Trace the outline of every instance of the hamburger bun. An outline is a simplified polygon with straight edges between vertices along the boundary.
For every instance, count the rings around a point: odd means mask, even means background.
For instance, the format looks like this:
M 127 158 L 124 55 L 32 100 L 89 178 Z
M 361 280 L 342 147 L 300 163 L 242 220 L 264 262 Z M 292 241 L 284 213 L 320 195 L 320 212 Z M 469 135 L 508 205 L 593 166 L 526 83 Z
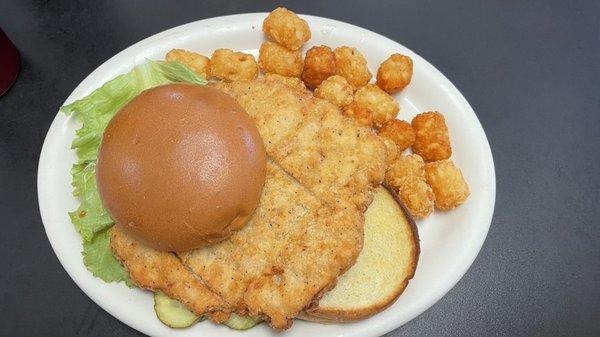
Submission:
M 417 226 L 414 221 L 396 193 L 388 185 L 375 188 L 373 201 L 365 213 L 365 236 L 363 248 L 355 264 L 338 279 L 336 285 L 321 297 L 317 296 L 309 307 L 299 317 L 305 320 L 320 322 L 346 322 L 364 319 L 382 311 L 394 303 L 403 292 L 414 275 L 416 270 L 420 249 Z
M 113 118 L 105 130 L 99 151 L 96 175 L 98 188 L 103 205 L 121 229 L 149 246 L 162 251 L 185 251 L 215 243 L 225 239 L 248 222 L 259 201 L 265 180 L 266 154 L 262 140 L 252 120 L 234 99 L 217 89 L 190 84 L 169 84 L 146 90 L 126 104 Z

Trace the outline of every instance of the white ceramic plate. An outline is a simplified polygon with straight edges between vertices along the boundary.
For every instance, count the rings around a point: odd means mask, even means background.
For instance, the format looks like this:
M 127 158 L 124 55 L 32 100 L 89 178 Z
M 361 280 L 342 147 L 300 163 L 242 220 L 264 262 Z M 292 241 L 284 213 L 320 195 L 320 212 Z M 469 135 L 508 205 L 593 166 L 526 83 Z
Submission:
M 450 212 L 436 212 L 425 220 L 418 222 L 421 244 L 421 253 L 416 275 L 398 301 L 388 309 L 366 320 L 345 324 L 320 324 L 296 320 L 291 329 L 282 334 L 275 333 L 264 323 L 244 333 L 206 322 L 181 330 L 170 329 L 157 320 L 153 310 L 153 300 L 150 292 L 129 288 L 122 284 L 108 284 L 92 276 L 83 264 L 81 239 L 69 219 L 67 212 L 75 209 L 79 202 L 72 196 L 70 169 L 76 157 L 70 146 L 78 123 L 58 112 L 46 137 L 40 157 L 38 176 L 38 193 L 41 215 L 48 238 L 58 258 L 70 276 L 89 297 L 109 313 L 126 324 L 146 334 L 156 336 L 251 336 L 362 336 L 378 336 L 397 328 L 429 308 L 453 287 L 473 262 L 485 239 L 491 221 L 495 199 L 495 176 L 492 155 L 484 132 L 474 112 L 465 99 L 449 80 L 428 62 L 400 44 L 370 31 L 343 22 L 312 16 L 302 16 L 310 25 L 313 34 L 308 46 L 324 44 L 334 47 L 342 45 L 355 46 L 365 54 L 373 73 L 378 65 L 392 53 L 399 52 L 410 56 L 414 62 L 414 74 L 412 82 L 397 98 L 401 107 L 399 119 L 409 120 L 417 113 L 437 109 L 444 114 L 450 131 L 454 160 L 461 169 L 471 188 L 471 196 L 465 204 Z M 216 48 L 226 47 L 256 54 L 263 37 L 261 25 L 266 13 L 257 13 L 221 17 L 198 21 L 171 29 L 148 38 L 117 54 L 95 70 L 70 94 L 65 103 L 84 97 L 103 83 L 141 63 L 146 59 L 162 59 L 167 51 L 173 48 L 193 49 L 209 56 Z

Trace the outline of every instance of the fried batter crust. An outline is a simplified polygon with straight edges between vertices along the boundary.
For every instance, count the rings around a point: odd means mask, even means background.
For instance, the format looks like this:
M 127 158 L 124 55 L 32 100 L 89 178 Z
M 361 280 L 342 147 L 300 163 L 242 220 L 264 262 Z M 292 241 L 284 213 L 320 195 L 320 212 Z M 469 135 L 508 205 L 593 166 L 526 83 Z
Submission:
M 218 311 L 228 317 L 229 310 L 222 299 L 208 288 L 186 268 L 175 254 L 168 252 L 160 252 L 142 244 L 121 230 L 115 225 L 111 230 L 111 247 L 114 255 L 124 266 L 128 271 L 133 282 L 140 287 L 153 291 L 161 291 L 170 297 L 179 300 L 197 315 L 202 315 L 208 312 Z
M 343 116 L 338 107 L 324 100 L 313 97 L 308 90 L 293 90 L 272 79 L 265 78 L 250 82 L 219 83 L 215 86 L 233 96 L 254 120 L 264 141 L 267 154 L 286 171 L 317 196 L 327 202 L 336 204 L 350 202 L 363 212 L 370 203 L 372 187 L 381 183 L 386 167 L 385 159 L 386 153 L 385 145 L 370 128 L 360 127 L 351 118 Z

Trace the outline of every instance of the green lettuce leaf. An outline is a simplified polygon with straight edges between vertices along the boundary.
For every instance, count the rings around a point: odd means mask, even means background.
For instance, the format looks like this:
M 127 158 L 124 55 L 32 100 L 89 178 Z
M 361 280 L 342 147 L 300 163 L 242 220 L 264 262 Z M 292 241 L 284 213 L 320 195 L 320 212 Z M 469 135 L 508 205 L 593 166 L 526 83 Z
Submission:
M 83 260 L 87 269 L 91 271 L 93 275 L 100 278 L 106 282 L 114 282 L 123 281 L 129 286 L 133 285 L 126 270 L 122 266 L 113 255 L 110 246 L 110 235 L 111 227 L 95 234 L 92 240 L 83 244 Z
M 73 212 L 68 213 L 77 231 L 82 235 L 84 249 L 83 253 L 85 266 L 96 276 L 108 282 L 121 281 L 131 284 L 127 273 L 121 265 L 113 256 L 109 245 L 110 241 L 109 231 L 114 223 L 102 204 L 97 188 L 95 174 L 97 155 L 98 150 L 104 130 L 114 115 L 127 103 L 143 91 L 150 88 L 160 85 L 178 82 L 194 83 L 204 85 L 207 81 L 182 64 L 175 62 L 149 61 L 133 68 L 130 72 L 120 75 L 109 81 L 85 97 L 59 109 L 67 115 L 72 115 L 83 124 L 76 132 L 76 136 L 71 146 L 76 152 L 78 160 L 73 166 L 71 171 L 72 177 L 73 193 L 80 201 L 79 207 Z
M 72 184 L 74 188 L 73 193 L 79 200 L 80 204 L 77 210 L 69 213 L 71 221 L 86 243 L 93 239 L 95 233 L 99 232 L 113 225 L 113 221 L 102 205 L 96 184 L 95 173 L 96 161 L 91 161 L 83 164 L 76 164 L 72 167 L 71 172 L 73 180 Z

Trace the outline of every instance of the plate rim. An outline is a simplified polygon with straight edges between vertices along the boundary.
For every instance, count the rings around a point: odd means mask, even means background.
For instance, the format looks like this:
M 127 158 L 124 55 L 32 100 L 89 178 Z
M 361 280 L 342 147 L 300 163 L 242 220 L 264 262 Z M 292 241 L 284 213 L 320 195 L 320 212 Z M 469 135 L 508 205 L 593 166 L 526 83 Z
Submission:
M 489 211 L 484 221 L 480 222 L 486 226 L 479 234 L 477 244 L 470 252 L 469 259 L 464 261 L 460 270 L 451 281 L 436 289 L 436 295 L 428 302 L 419 307 L 411 313 L 406 321 L 401 323 L 394 322 L 372 325 L 370 336 L 378 336 L 398 328 L 411 321 L 438 302 L 443 297 L 458 283 L 470 268 L 477 257 L 487 237 L 495 209 L 496 193 L 496 182 L 495 165 L 487 136 L 476 113 L 464 96 L 445 75 L 425 59 L 407 47 L 385 36 L 362 27 L 341 21 L 324 17 L 302 14 L 298 13 L 302 18 L 329 23 L 361 32 L 400 46 L 420 58 L 422 65 L 440 76 L 447 86 L 451 96 L 456 99 L 471 112 L 483 145 L 485 158 L 482 160 L 488 163 L 489 185 L 490 192 Z M 53 250 L 63 268 L 78 287 L 97 305 L 118 320 L 134 329 L 147 334 L 152 334 L 152 332 L 144 328 L 143 322 L 136 322 L 130 319 L 118 316 L 115 310 L 104 306 L 91 294 L 85 288 L 82 280 L 75 276 L 74 270 L 67 268 L 60 253 L 57 243 L 48 232 L 48 228 L 46 224 L 49 220 L 48 210 L 44 199 L 45 191 L 45 172 L 48 168 L 50 137 L 51 132 L 59 126 L 61 112 L 58 111 L 46 133 L 39 157 L 37 173 L 37 189 L 39 209 L 45 232 Z M 135 65 L 135 61 L 130 63 L 110 67 L 111 62 L 134 49 L 142 49 L 145 45 L 186 30 L 200 22 L 205 23 L 216 22 L 225 20 L 234 21 L 250 20 L 258 16 L 262 19 L 269 14 L 266 12 L 256 12 L 228 15 L 201 19 L 170 28 L 147 37 L 127 47 L 109 58 L 82 79 L 65 100 L 63 105 L 73 100 L 76 92 L 80 91 L 87 81 L 106 67 L 112 68 L 117 74 L 125 71 Z M 83 95 L 87 95 L 91 91 L 87 91 Z M 109 79 L 116 75 L 110 74 Z

